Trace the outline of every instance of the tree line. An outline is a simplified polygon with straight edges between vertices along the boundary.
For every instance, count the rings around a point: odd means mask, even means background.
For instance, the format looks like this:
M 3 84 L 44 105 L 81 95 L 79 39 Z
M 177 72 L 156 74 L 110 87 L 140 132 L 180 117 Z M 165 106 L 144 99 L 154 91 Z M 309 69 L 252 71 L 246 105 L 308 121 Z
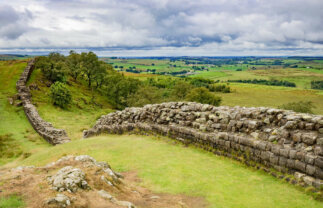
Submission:
M 267 85 L 276 86 L 294 87 L 296 87 L 296 85 L 295 83 L 283 80 L 279 80 L 271 79 L 272 80 L 256 79 L 243 80 L 239 79 L 241 80 L 228 80 L 228 82 L 246 83 L 255 84 Z

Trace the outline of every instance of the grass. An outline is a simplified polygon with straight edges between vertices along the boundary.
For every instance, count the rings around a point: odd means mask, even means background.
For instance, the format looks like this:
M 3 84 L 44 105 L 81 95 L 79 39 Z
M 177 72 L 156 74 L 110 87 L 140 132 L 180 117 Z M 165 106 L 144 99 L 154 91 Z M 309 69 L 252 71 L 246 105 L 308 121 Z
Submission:
M 13 196 L 11 196 L 4 198 L 0 198 L 0 207 L 3 208 L 20 208 L 24 207 L 24 203 L 19 196 L 11 195 Z
M 230 83 L 230 86 L 233 91 L 232 93 L 223 93 L 219 94 L 223 99 L 221 105 L 236 106 L 236 105 L 240 106 L 253 107 L 262 106 L 273 107 L 277 108 L 279 106 L 290 102 L 307 101 L 312 101 L 315 107 L 312 111 L 316 114 L 323 114 L 323 94 L 318 90 L 310 90 L 296 89 L 285 87 L 269 86 L 250 84 Z
M 186 148 L 165 138 L 159 138 L 147 136 L 125 135 L 104 135 L 84 140 L 79 140 L 69 143 L 49 148 L 39 152 L 20 162 L 19 165 L 43 165 L 56 160 L 64 155 L 71 155 L 87 154 L 94 157 L 99 161 L 107 161 L 116 171 L 136 171 L 142 180 L 142 185 L 147 187 L 156 192 L 164 192 L 176 194 L 183 193 L 189 195 L 205 197 L 210 203 L 210 207 L 286 207 L 298 208 L 309 207 L 313 208 L 318 207 L 322 207 L 322 203 L 314 200 L 310 196 L 299 190 L 294 186 L 281 181 L 263 172 L 254 170 L 228 158 L 216 156 L 208 152 L 192 147 Z

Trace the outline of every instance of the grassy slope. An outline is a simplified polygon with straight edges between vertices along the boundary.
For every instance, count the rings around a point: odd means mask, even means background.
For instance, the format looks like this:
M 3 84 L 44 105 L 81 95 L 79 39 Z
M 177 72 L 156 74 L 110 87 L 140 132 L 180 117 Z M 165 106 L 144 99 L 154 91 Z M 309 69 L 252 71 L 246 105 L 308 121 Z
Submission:
M 248 168 L 241 164 L 230 159 L 213 155 L 213 154 L 194 148 L 186 148 L 181 145 L 174 145 L 172 141 L 165 139 L 160 139 L 152 137 L 131 135 L 129 136 L 110 135 L 75 141 L 68 144 L 60 145 L 34 155 L 26 159 L 22 164 L 31 165 L 31 164 L 42 165 L 55 160 L 64 155 L 75 154 L 88 154 L 93 156 L 100 161 L 106 161 L 115 169 L 119 171 L 137 171 L 139 177 L 143 179 L 143 185 L 149 187 L 157 192 L 184 193 L 190 195 L 203 196 L 211 203 L 211 207 L 290 207 L 294 208 L 313 207 L 321 207 L 322 203 L 315 201 L 292 185 L 280 181 L 265 173 Z
M 79 85 L 72 83 L 70 88 L 73 93 L 75 101 L 67 110 L 61 110 L 51 105 L 46 95 L 49 89 L 41 83 L 39 71 L 34 73 L 31 81 L 39 84 L 41 91 L 33 91 L 33 100 L 37 105 L 41 115 L 53 123 L 55 127 L 64 127 L 74 141 L 66 144 L 53 147 L 47 144 L 42 139 L 37 137 L 34 142 L 30 141 L 29 137 L 35 134 L 28 123 L 23 113 L 19 108 L 8 105 L 7 96 L 15 93 L 15 84 L 26 63 L 0 65 L 0 79 L 6 83 L 6 87 L 1 87 L 1 100 L 0 116 L 5 115 L 0 125 L 1 133 L 13 133 L 15 137 L 23 147 L 24 151 L 32 152 L 31 156 L 25 159 L 21 157 L 13 162 L 6 165 L 8 167 L 19 165 L 42 165 L 55 160 L 64 155 L 75 154 L 73 155 L 86 154 L 94 156 L 97 160 L 109 162 L 117 171 L 136 171 L 143 180 L 142 184 L 158 192 L 183 193 L 205 197 L 211 203 L 211 207 L 321 207 L 322 203 L 314 200 L 308 195 L 293 186 L 278 180 L 265 173 L 248 168 L 241 164 L 226 158 L 215 156 L 210 153 L 194 148 L 185 148 L 180 145 L 175 145 L 170 140 L 153 137 L 134 136 L 105 135 L 85 140 L 79 140 L 83 128 L 89 128 L 95 121 L 99 114 L 110 112 L 108 104 L 101 109 L 93 104 L 84 104 L 82 97 L 89 103 L 91 99 L 91 92 Z M 103 103 L 103 97 L 97 97 L 95 103 Z
M 9 133 L 13 134 L 13 138 L 18 142 L 22 149 L 23 153 L 31 153 L 36 152 L 39 148 L 48 147 L 50 146 L 35 133 L 25 116 L 25 115 L 21 107 L 15 107 L 10 105 L 8 101 L 8 97 L 12 96 L 16 93 L 15 86 L 16 82 L 21 74 L 23 70 L 26 65 L 26 61 L 0 61 L 0 121 L 0 135 L 8 134 Z M 0 158 L 0 164 L 10 161 L 15 158 L 7 159 Z

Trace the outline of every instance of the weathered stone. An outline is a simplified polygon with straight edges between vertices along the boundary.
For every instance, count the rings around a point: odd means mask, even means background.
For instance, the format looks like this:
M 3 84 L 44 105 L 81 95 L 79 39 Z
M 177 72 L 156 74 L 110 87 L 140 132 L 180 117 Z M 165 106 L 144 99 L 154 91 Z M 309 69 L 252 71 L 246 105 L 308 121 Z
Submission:
M 46 201 L 46 204 L 51 205 L 53 204 L 56 207 L 64 208 L 69 206 L 70 204 L 71 206 L 71 202 L 69 198 L 69 197 L 63 194 L 57 194 L 56 197 L 51 198 Z
M 307 144 L 311 145 L 315 144 L 317 136 L 317 134 L 315 133 L 305 133 L 303 134 L 302 135 L 302 141 Z
M 314 175 L 315 173 L 315 167 L 311 165 L 306 165 L 306 173 L 310 175 Z
M 306 164 L 298 160 L 296 160 L 295 163 L 295 167 L 296 169 L 301 171 L 304 172 L 306 171 Z
M 66 166 L 58 171 L 56 174 L 48 178 L 49 183 L 52 185 L 53 189 L 59 191 L 63 191 L 76 192 L 79 188 L 83 189 L 87 189 L 88 188 L 88 184 L 85 180 L 85 173 L 81 170 L 77 168 L 75 168 L 71 166 Z

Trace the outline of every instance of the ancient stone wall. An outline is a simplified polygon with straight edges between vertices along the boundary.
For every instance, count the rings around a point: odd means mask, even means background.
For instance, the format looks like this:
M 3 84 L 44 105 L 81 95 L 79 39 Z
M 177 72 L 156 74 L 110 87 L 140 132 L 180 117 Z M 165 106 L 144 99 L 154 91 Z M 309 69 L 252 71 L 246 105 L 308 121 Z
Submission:
M 102 116 L 96 123 L 94 127 L 88 131 L 84 131 L 84 138 L 105 132 L 110 133 L 121 133 L 138 129 L 150 132 L 154 132 L 174 138 L 186 143 L 192 143 L 219 154 L 229 156 L 237 159 L 241 158 L 248 163 L 260 164 L 262 167 L 273 168 L 282 173 L 293 174 L 308 185 L 318 188 L 322 187 L 323 171 L 323 116 L 297 113 L 290 111 L 260 107 L 256 108 L 234 107 L 227 107 L 223 106 L 219 107 L 189 102 L 171 102 L 161 104 L 147 105 L 141 108 L 129 108 Z
M 31 99 L 31 94 L 29 89 L 26 85 L 27 82 L 34 68 L 35 59 L 31 59 L 33 60 L 29 61 L 27 66 L 23 72 L 20 78 L 17 82 L 16 84 L 16 88 L 18 92 L 19 97 L 22 102 L 23 107 L 26 115 L 29 121 L 33 127 L 36 131 L 38 133 L 50 143 L 54 145 L 68 142 L 70 140 L 67 136 L 65 130 L 59 129 L 54 128 L 51 123 L 45 121 L 40 117 L 38 112 L 35 106 L 32 104 Z

